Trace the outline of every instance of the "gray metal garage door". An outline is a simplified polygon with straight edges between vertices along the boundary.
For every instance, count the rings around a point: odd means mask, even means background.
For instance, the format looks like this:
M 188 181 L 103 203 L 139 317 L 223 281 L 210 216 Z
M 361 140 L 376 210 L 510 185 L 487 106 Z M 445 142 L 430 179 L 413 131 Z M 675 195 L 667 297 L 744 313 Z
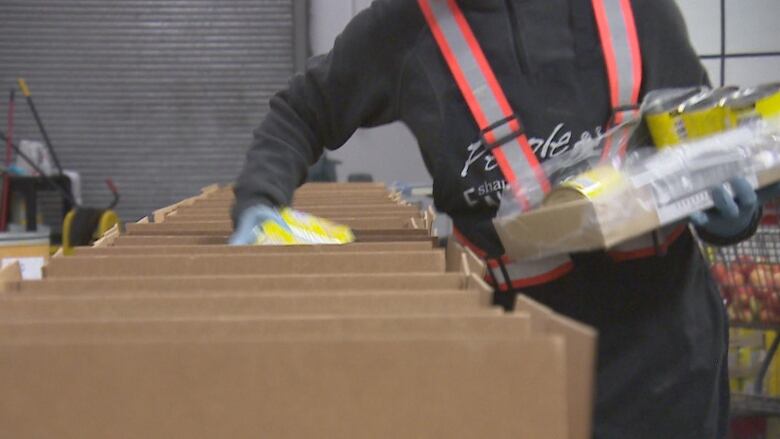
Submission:
M 5 128 L 7 95 L 17 76 L 25 76 L 65 168 L 81 172 L 86 203 L 104 205 L 110 198 L 102 180 L 112 176 L 123 194 L 119 210 L 125 220 L 141 217 L 155 208 L 190 195 L 208 183 L 232 181 L 238 171 L 251 138 L 251 131 L 266 111 L 268 98 L 286 83 L 293 70 L 293 0 L 0 0 L 0 127 Z M 40 138 L 31 116 L 22 100 L 17 99 L 17 138 Z

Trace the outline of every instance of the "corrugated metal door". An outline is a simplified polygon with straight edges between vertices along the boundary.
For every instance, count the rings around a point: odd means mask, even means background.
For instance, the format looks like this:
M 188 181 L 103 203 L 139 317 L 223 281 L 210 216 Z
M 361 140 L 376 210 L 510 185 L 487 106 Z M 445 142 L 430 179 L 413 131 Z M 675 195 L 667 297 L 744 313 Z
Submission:
M 0 0 L 0 127 L 6 127 L 6 97 L 17 76 L 25 76 L 64 167 L 81 172 L 85 203 L 103 206 L 110 198 L 102 180 L 112 176 L 123 194 L 119 210 L 125 221 L 140 217 L 156 208 L 190 195 L 209 182 L 231 182 L 239 170 L 251 138 L 251 132 L 266 112 L 268 98 L 285 84 L 293 69 L 293 0 Z M 16 138 L 39 139 L 33 119 L 23 102 L 18 98 Z

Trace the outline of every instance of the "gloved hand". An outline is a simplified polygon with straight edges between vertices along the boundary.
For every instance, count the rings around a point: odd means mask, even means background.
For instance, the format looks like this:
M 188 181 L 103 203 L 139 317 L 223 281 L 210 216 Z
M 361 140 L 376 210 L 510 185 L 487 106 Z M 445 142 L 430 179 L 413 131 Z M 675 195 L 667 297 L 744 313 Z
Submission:
M 265 205 L 257 205 L 247 209 L 240 214 L 235 229 L 228 242 L 229 245 L 254 245 L 257 239 L 257 233 L 256 228 L 260 226 L 268 220 L 272 220 L 285 227 L 284 222 L 279 212 L 276 208 Z
M 712 190 L 712 196 L 714 203 L 714 207 L 705 212 L 697 212 L 690 216 L 691 221 L 702 231 L 719 239 L 725 239 L 736 238 L 745 233 L 749 233 L 748 229 L 756 222 L 760 207 L 759 196 L 747 180 L 740 177 L 731 181 L 731 187 L 734 193 L 732 198 L 724 186 L 717 187 Z

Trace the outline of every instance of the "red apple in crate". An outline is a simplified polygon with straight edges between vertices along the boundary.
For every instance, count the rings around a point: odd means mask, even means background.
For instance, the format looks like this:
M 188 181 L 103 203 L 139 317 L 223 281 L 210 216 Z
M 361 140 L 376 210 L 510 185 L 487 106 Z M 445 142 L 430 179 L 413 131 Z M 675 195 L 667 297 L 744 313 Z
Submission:
M 729 271 L 725 264 L 721 262 L 717 262 L 712 266 L 711 270 L 713 277 L 717 283 L 722 285 L 726 284 L 729 275 Z
M 741 306 L 748 307 L 750 306 L 750 300 L 755 294 L 752 288 L 748 286 L 742 286 L 734 288 L 734 297 L 733 295 L 734 302 Z
M 738 320 L 742 322 L 749 323 L 753 321 L 753 313 L 749 310 L 744 310 L 740 312 L 738 316 Z
M 739 271 L 733 270 L 728 271 L 723 280 L 720 284 L 727 287 L 742 287 L 746 285 L 746 279 L 744 275 Z
M 742 273 L 746 278 L 751 273 L 754 268 L 756 264 L 755 260 L 749 256 L 743 255 L 737 257 L 735 261 L 731 265 L 732 271 L 738 271 Z
M 772 321 L 772 317 L 773 317 L 770 311 L 766 309 L 762 309 L 759 313 L 759 318 L 758 320 L 762 323 L 769 323 Z
M 758 289 L 768 288 L 772 285 L 773 279 L 773 274 L 769 265 L 764 264 L 760 264 L 755 266 L 755 267 L 749 275 L 749 283 L 753 288 Z

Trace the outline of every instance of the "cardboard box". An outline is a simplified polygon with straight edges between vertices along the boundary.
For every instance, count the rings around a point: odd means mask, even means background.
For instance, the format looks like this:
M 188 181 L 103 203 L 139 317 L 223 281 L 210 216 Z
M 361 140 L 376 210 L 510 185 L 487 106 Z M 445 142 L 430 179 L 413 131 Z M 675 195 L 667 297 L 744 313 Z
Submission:
M 0 424 L 8 438 L 56 437 L 60 439 L 103 439 L 109 437 L 141 437 L 150 439 L 180 437 L 192 439 L 219 438 L 359 438 L 439 437 L 456 438 L 494 437 L 567 439 L 564 339 L 553 335 L 522 339 L 429 337 L 417 340 L 392 337 L 365 340 L 273 342 L 228 341 L 121 343 L 36 343 L 0 345 Z
M 412 218 L 419 222 L 422 218 L 419 212 L 413 214 L 400 214 L 394 213 L 372 214 L 358 214 L 318 216 L 326 219 L 330 221 L 348 225 L 355 228 L 377 228 L 376 226 L 370 227 L 361 226 L 370 221 L 383 222 L 389 224 L 378 228 L 384 228 L 403 227 Z M 164 222 L 181 224 L 186 223 L 213 222 L 222 222 L 232 226 L 232 221 L 226 213 L 215 215 L 180 215 L 173 213 L 165 218 Z
M 381 205 L 343 206 L 328 206 L 310 207 L 306 209 L 306 212 L 317 216 L 326 217 L 334 215 L 369 215 L 392 214 L 406 214 L 410 216 L 419 215 L 420 211 L 419 207 L 413 206 L 379 204 Z M 223 207 L 214 208 L 191 206 L 184 206 L 170 212 L 170 215 L 217 215 L 215 214 L 230 216 L 230 209 Z
M 338 220 L 327 218 L 327 220 L 348 226 L 353 229 L 364 230 L 370 230 L 405 229 L 412 228 L 412 218 L 419 223 L 423 220 L 421 217 L 402 217 L 393 216 L 389 217 L 345 218 Z M 174 221 L 168 220 L 154 224 L 158 230 L 174 230 L 178 233 L 181 232 L 186 233 L 217 230 L 224 234 L 229 233 L 233 231 L 233 224 L 231 220 L 226 219 L 216 220 L 184 220 Z M 175 218 L 174 215 L 168 218 Z
M 567 405 L 567 413 L 571 439 L 591 439 L 592 430 L 593 403 L 595 395 L 595 381 L 597 334 L 595 330 L 558 314 L 522 295 L 518 297 L 516 312 L 527 314 L 531 317 L 531 327 L 533 332 L 540 333 L 556 334 L 566 337 L 566 387 L 568 392 Z
M 229 236 L 233 230 L 232 226 L 227 223 L 222 223 L 210 224 L 206 223 L 188 224 L 172 224 L 165 222 L 161 223 L 138 224 L 126 224 L 126 233 L 130 235 L 153 236 L 171 236 L 188 235 L 211 236 Z M 353 233 L 357 240 L 374 239 L 381 236 L 402 237 L 430 237 L 429 232 L 425 229 L 414 229 L 410 226 L 404 227 L 400 227 L 389 229 L 353 229 Z
M 489 313 L 482 312 L 474 315 L 402 316 L 298 316 L 204 319 L 180 319 L 114 320 L 108 321 L 90 320 L 63 322 L 40 322 L 0 323 L 0 344 L 20 343 L 127 342 L 145 342 L 163 339 L 169 341 L 186 342 L 210 340 L 220 340 L 224 341 L 318 339 L 326 340 L 347 339 L 357 334 L 362 338 L 394 336 L 405 337 L 445 336 L 455 338 L 500 337 L 511 334 L 518 338 L 528 337 L 531 332 L 530 316 L 521 314 L 501 315 L 499 309 Z
M 0 353 L 0 424 L 9 437 L 101 438 L 118 436 L 154 438 L 331 437 L 346 438 L 447 437 L 590 438 L 590 416 L 595 358 L 595 333 L 530 301 L 521 300 L 518 313 L 508 316 L 491 306 L 492 293 L 483 280 L 484 262 L 452 241 L 446 251 L 434 248 L 428 230 L 359 230 L 360 243 L 336 247 L 225 247 L 226 234 L 201 229 L 181 230 L 206 211 L 191 206 L 203 201 L 232 203 L 230 188 L 212 187 L 193 199 L 153 216 L 156 224 L 131 225 L 131 236 L 114 234 L 98 248 L 79 250 L 79 255 L 52 260 L 43 282 L 22 281 L 13 266 L 0 271 Z M 356 200 L 360 196 L 353 185 L 307 185 L 297 195 L 317 203 L 338 193 Z M 329 205 L 326 209 L 361 209 L 361 205 Z
M 312 253 L 355 252 L 425 251 L 434 249 L 431 242 L 396 242 L 374 243 L 356 243 L 344 245 L 280 246 L 239 246 L 217 245 L 200 246 L 194 245 L 186 246 L 120 246 L 98 247 L 82 247 L 76 249 L 75 254 L 84 256 L 133 255 L 159 255 L 224 254 L 228 255 L 247 254 L 265 254 Z
M 631 220 L 621 221 L 612 220 L 616 207 L 610 202 L 582 200 L 576 200 L 557 205 L 545 206 L 514 218 L 498 218 L 493 222 L 508 256 L 519 260 L 540 258 L 559 254 L 606 249 L 631 238 L 656 230 L 659 226 L 658 216 L 652 211 L 642 210 L 644 214 L 638 215 Z
M 275 294 L 236 293 L 215 295 L 210 293 L 160 294 L 145 295 L 141 293 L 126 295 L 95 293 L 91 295 L 6 295 L 0 297 L 0 321 L 7 322 L 44 321 L 159 319 L 245 317 L 297 315 L 407 315 L 474 314 L 481 311 L 490 312 L 492 296 L 488 293 L 477 291 L 400 291 L 374 292 L 336 292 L 302 295 L 283 292 Z
M 344 198 L 336 196 L 332 197 L 321 197 L 306 199 L 301 201 L 293 200 L 292 207 L 301 210 L 305 210 L 312 207 L 350 206 L 354 208 L 373 205 L 382 206 L 393 206 L 398 205 L 397 201 L 393 200 L 386 196 L 376 197 Z M 190 206 L 204 208 L 214 208 L 231 209 L 234 200 L 207 199 L 197 199 Z
M 337 291 L 352 291 L 393 290 L 410 291 L 433 290 L 458 290 L 465 289 L 474 282 L 461 273 L 389 273 L 383 274 L 276 275 L 208 276 L 147 276 L 48 278 L 42 281 L 15 281 L 6 292 L 10 293 L 33 294 L 43 293 L 50 294 L 94 293 L 115 294 L 138 292 L 145 293 L 160 292 L 160 294 L 197 292 L 209 292 L 213 294 L 242 292 L 258 294 L 283 291 L 306 293 Z
M 240 255 L 146 256 L 74 256 L 54 259 L 44 269 L 46 277 L 70 277 L 159 276 L 163 275 L 178 276 L 289 274 L 303 275 L 312 274 L 381 273 L 443 273 L 445 269 L 444 251 L 438 250 L 413 252 L 379 252 L 266 255 L 262 254 Z

